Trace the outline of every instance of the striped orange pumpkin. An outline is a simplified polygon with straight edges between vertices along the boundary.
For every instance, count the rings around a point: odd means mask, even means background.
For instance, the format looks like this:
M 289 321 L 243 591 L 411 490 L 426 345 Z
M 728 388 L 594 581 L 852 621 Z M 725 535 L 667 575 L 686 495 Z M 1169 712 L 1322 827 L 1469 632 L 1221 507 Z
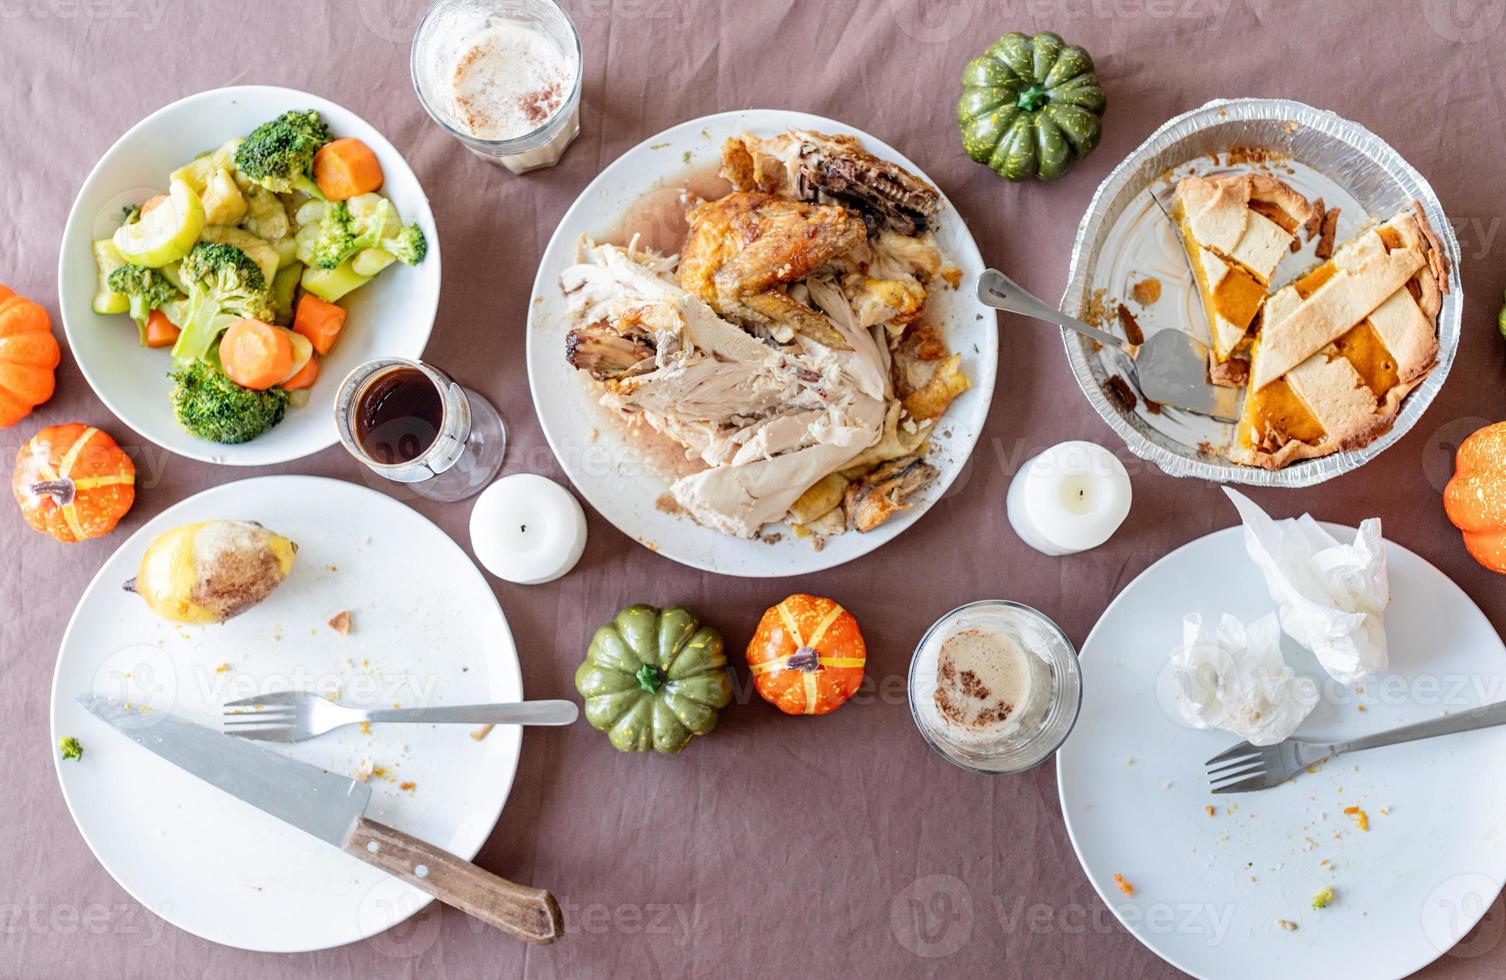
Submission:
M 109 534 L 134 503 L 134 465 L 131 459 L 106 432 L 77 423 L 44 428 L 19 449 L 11 487 L 29 525 L 67 544 Z
M 833 600 L 796 593 L 765 612 L 747 649 L 747 659 L 759 694 L 789 715 L 820 715 L 836 710 L 857 690 L 862 680 L 867 650 L 855 618 Z

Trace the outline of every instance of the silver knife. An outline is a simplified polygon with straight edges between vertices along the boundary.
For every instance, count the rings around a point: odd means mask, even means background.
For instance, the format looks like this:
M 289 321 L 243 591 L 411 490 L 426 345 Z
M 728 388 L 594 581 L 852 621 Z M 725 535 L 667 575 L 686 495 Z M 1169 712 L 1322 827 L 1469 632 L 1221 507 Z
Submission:
M 224 792 L 310 834 L 480 920 L 529 943 L 548 944 L 563 936 L 561 912 L 550 891 L 517 885 L 416 838 L 364 816 L 372 791 L 365 783 L 308 765 L 166 713 L 138 711 L 106 699 L 81 694 L 77 700 L 83 707 L 144 748 Z

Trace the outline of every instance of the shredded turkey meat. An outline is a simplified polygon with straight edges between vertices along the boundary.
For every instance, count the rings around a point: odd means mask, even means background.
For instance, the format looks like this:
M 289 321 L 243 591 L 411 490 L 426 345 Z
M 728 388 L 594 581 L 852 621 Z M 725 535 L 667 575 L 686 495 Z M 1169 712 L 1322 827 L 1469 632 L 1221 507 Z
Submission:
M 765 526 L 785 519 L 798 535 L 816 537 L 877 527 L 938 475 L 921 457 L 936 418 L 968 384 L 934 332 L 921 322 L 928 290 L 935 280 L 958 284 L 926 225 L 941 206 L 936 190 L 897 166 L 870 156 L 853 140 L 801 133 L 764 142 L 745 136 L 726 144 L 724 163 L 738 191 L 719 200 L 695 203 L 686 216 L 691 229 L 681 257 L 583 240 L 575 263 L 560 276 L 572 324 L 565 341 L 566 360 L 598 385 L 601 404 L 633 423 L 644 423 L 679 447 L 694 467 L 669 487 L 674 504 L 704 525 L 738 536 L 755 537 Z

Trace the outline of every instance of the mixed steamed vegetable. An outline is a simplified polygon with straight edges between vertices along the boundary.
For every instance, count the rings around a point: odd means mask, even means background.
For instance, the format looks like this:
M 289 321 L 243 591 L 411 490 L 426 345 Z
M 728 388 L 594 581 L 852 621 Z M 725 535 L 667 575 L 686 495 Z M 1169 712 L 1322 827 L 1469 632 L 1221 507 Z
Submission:
M 418 225 L 404 225 L 393 203 L 379 193 L 385 177 L 373 151 L 359 139 L 334 138 L 315 110 L 288 112 L 196 158 L 169 175 L 167 192 L 126 210 L 114 236 L 92 243 L 99 277 L 93 308 L 99 314 L 125 314 L 135 321 L 142 346 L 171 349 L 174 410 L 180 424 L 191 434 L 220 443 L 246 443 L 277 424 L 318 378 L 320 359 L 331 351 L 345 325 L 346 311 L 338 302 L 394 263 L 416 265 L 424 260 L 428 242 Z

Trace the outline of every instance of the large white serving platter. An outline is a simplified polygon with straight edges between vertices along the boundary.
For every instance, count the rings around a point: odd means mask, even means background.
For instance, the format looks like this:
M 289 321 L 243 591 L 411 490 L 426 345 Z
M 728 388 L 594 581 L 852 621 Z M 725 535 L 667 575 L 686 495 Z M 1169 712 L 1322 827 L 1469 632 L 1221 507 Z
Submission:
M 89 847 L 122 888 L 169 923 L 214 942 L 254 950 L 290 952 L 327 948 L 365 938 L 404 920 L 430 902 L 429 896 L 181 771 L 112 730 L 74 702 L 80 693 L 93 693 L 218 727 L 221 703 L 290 687 L 332 693 L 348 704 L 415 706 L 521 700 L 521 675 L 508 624 L 488 584 L 460 547 L 419 513 L 369 488 L 317 477 L 276 476 L 231 483 L 207 490 L 164 511 L 121 545 L 84 593 L 61 643 L 52 695 L 51 737 L 77 736 L 85 747 L 82 761 L 58 761 L 58 772 L 67 805 Z M 296 759 L 353 777 L 366 764 L 387 770 L 372 777 L 371 816 L 469 860 L 490 834 L 510 791 L 522 740 L 517 726 L 499 726 L 480 742 L 469 737 L 471 726 L 373 725 L 369 735 L 352 728 L 276 749 Z M 221 626 L 181 627 L 156 618 L 139 597 L 121 590 L 154 536 L 186 522 L 221 518 L 258 521 L 298 543 L 297 563 L 288 579 L 262 604 Z M 355 627 L 343 638 L 327 624 L 332 615 L 349 610 Z
M 957 209 L 945 198 L 934 230 L 943 254 L 963 271 L 960 289 L 938 287 L 929 299 L 929 315 L 953 351 L 959 352 L 972 389 L 954 401 L 932 439 L 931 461 L 941 469 L 940 477 L 913 500 L 914 506 L 867 534 L 850 533 L 831 538 L 820 552 L 782 529 L 776 529 L 777 539 L 741 540 L 701 526 L 685 517 L 660 511 L 656 503 L 670 485 L 611 424 L 578 373 L 565 361 L 565 338 L 571 324 L 558 286 L 560 273 L 573 263 L 577 244 L 583 235 L 602 242 L 638 229 L 631 216 L 653 212 L 645 203 L 670 199 L 691 176 L 715 171 L 725 139 L 745 131 L 767 137 L 795 127 L 857 136 L 869 151 L 924 177 L 922 170 L 899 151 L 868 133 L 826 118 L 784 110 L 753 109 L 695 118 L 642 141 L 602 171 L 565 214 L 541 260 L 529 309 L 528 372 L 536 411 L 547 439 L 565 472 L 591 505 L 621 531 L 668 558 L 709 572 L 750 577 L 797 575 L 832 567 L 865 555 L 914 525 L 956 479 L 977 442 L 988 412 L 997 368 L 998 342 L 995 312 L 976 301 L 973 287 L 985 266 L 972 237 Z M 650 239 L 662 228 L 644 227 Z

